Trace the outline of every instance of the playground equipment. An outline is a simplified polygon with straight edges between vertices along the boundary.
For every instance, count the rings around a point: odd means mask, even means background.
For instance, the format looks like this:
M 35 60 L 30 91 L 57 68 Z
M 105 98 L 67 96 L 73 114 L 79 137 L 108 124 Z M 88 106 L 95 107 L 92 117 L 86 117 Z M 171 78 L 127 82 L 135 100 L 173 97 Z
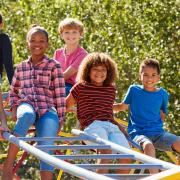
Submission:
M 59 137 L 36 138 L 37 137 L 29 138 L 26 137 L 22 138 L 17 138 L 13 136 L 6 132 L 3 134 L 6 139 L 11 142 L 17 145 L 25 151 L 17 166 L 15 167 L 14 172 L 18 169 L 20 165 L 27 155 L 29 153 L 46 162 L 54 166 L 58 169 L 62 169 L 61 170 L 57 180 L 60 180 L 63 171 L 78 177 L 88 179 L 104 179 L 108 178 L 113 179 L 121 179 L 125 180 L 127 179 L 132 180 L 145 178 L 156 179 L 156 177 L 148 174 L 135 174 L 133 173 L 135 169 L 145 169 L 156 168 L 164 170 L 163 175 L 160 172 L 157 177 L 157 179 L 164 178 L 171 178 L 175 179 L 180 177 L 180 171 L 179 167 L 173 164 L 158 160 L 145 155 L 126 148 L 120 146 L 105 140 L 88 135 L 81 131 L 77 130 L 73 130 L 74 136 L 71 134 L 61 132 Z M 130 158 L 140 162 L 140 164 L 105 164 L 101 165 L 93 164 L 78 164 L 74 165 L 70 163 L 67 163 L 63 160 L 67 160 L 71 161 L 77 159 L 101 159 L 99 158 L 108 159 Z M 44 146 L 36 146 L 34 147 L 31 145 L 33 141 L 45 140 L 49 140 L 51 139 L 64 142 L 70 142 L 88 140 L 97 143 L 97 145 L 89 146 L 91 145 L 76 145 L 73 143 L 69 143 L 64 145 Z M 89 149 L 111 149 L 122 154 L 105 154 L 107 155 L 91 154 L 86 155 L 78 154 L 74 154 L 74 151 L 82 149 L 86 150 Z M 95 170 L 99 168 L 108 169 L 133 169 L 130 174 L 123 175 L 121 174 L 109 174 L 99 175 L 93 172 L 85 169 Z M 57 155 L 51 156 L 42 151 L 45 149 L 59 150 L 65 149 L 67 150 L 66 155 Z M 5 100 L 4 104 L 8 106 L 8 93 L 2 95 Z M 127 122 L 116 120 L 125 126 L 127 126 Z M 11 115 L 9 109 L 5 109 L 7 115 Z M 168 152 L 175 163 L 175 158 L 172 154 Z M 29 140 L 30 144 L 24 142 Z M 17 175 L 16 180 L 20 179 Z M 4 157 L 7 155 L 3 155 L 0 157 Z M 22 154 L 22 151 L 19 153 Z
M 149 176 L 151 177 L 150 174 L 105 174 L 101 175 L 91 171 L 88 169 L 94 170 L 100 168 L 115 169 L 119 168 L 124 169 L 128 168 L 129 169 L 133 168 L 136 169 L 145 169 L 156 168 L 166 171 L 174 172 L 172 176 L 176 177 L 180 176 L 180 168 L 179 166 L 150 157 L 138 152 L 125 148 L 121 146 L 94 136 L 87 134 L 82 131 L 78 130 L 74 130 L 71 132 L 77 136 L 71 137 L 52 137 L 40 138 L 32 137 L 34 138 L 24 137 L 18 138 L 14 136 L 7 132 L 3 133 L 4 138 L 20 147 L 22 149 L 42 160 L 54 166 L 59 169 L 61 169 L 66 172 L 80 178 L 91 179 L 95 180 L 99 179 L 106 180 L 115 179 L 132 180 L 145 178 Z M 50 155 L 42 151 L 48 149 L 54 150 L 57 149 L 93 149 L 111 149 L 122 154 L 91 155 L 84 155 L 79 154 L 73 155 Z M 123 158 L 130 158 L 134 160 L 136 159 L 142 163 L 140 164 L 105 164 L 101 165 L 93 164 L 73 164 L 63 161 L 66 159 L 81 159 L 84 158 L 92 159 L 103 158 L 112 159 Z M 85 140 L 92 141 L 98 145 L 56 145 L 50 146 L 42 145 L 44 146 L 37 145 L 34 147 L 24 141 L 32 142 L 33 141 L 43 141 L 41 140 L 70 141 L 80 141 Z

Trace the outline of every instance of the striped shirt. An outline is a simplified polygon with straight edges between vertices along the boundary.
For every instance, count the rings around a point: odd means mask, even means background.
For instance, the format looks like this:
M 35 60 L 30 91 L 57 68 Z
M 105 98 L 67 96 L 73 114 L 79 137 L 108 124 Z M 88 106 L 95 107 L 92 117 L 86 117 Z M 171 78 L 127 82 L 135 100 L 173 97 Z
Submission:
M 113 112 L 113 105 L 115 98 L 115 87 L 113 86 L 107 86 L 109 87 L 102 86 L 100 87 L 85 83 L 79 83 L 74 86 L 71 90 L 72 95 L 76 101 L 77 103 L 77 116 L 80 123 L 81 130 L 82 129 L 83 129 L 90 125 L 94 120 L 109 121 L 113 123 L 114 123 Z
M 43 60 L 37 64 L 33 65 L 30 57 L 28 60 L 24 61 L 17 66 L 12 82 L 10 93 L 10 101 L 11 107 L 17 107 L 21 102 L 26 102 L 32 105 L 39 116 L 41 116 L 52 107 L 56 108 L 60 122 L 64 120 L 65 108 L 65 88 L 63 74 L 59 63 L 52 59 L 48 59 L 45 55 Z

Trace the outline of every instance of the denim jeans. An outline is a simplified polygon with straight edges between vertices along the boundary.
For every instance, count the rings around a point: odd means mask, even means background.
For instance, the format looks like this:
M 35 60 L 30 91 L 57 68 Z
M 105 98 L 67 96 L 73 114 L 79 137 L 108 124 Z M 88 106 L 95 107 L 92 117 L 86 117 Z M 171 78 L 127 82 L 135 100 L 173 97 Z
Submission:
M 31 105 L 27 103 L 22 103 L 18 106 L 17 111 L 17 121 L 14 129 L 14 133 L 19 136 L 24 137 L 27 133 L 29 128 L 33 125 L 35 125 L 36 131 L 36 137 L 53 137 L 57 136 L 58 131 L 59 127 L 59 119 L 56 111 L 55 108 L 52 108 L 48 110 L 45 114 L 40 117 L 38 117 L 38 116 Z M 54 169 L 54 167 L 45 163 L 41 161 L 40 162 L 40 170 L 45 171 L 53 171 Z M 53 145 L 54 143 L 54 141 L 42 141 L 38 142 L 38 145 Z M 52 154 L 53 152 L 49 150 L 45 150 L 48 154 Z

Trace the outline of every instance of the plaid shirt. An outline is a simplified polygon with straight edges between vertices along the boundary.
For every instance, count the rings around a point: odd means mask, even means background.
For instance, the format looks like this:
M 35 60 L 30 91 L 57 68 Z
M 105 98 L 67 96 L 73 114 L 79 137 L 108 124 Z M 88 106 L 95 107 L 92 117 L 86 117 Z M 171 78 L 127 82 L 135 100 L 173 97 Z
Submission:
M 37 64 L 33 65 L 30 57 L 28 60 L 24 61 L 17 66 L 12 82 L 11 86 L 10 95 L 10 101 L 11 107 L 17 107 L 21 102 L 26 102 L 32 105 L 39 116 L 41 116 L 52 107 L 56 108 L 60 121 L 64 121 L 65 107 L 65 90 L 63 74 L 60 65 L 57 61 L 50 59 L 44 56 L 43 60 Z

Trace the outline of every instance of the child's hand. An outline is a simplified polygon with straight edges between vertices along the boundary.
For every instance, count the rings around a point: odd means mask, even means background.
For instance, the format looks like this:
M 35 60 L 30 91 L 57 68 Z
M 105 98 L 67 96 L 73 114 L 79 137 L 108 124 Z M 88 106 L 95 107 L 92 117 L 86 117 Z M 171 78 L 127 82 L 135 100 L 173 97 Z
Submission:
M 61 120 L 58 132 L 61 132 L 63 128 L 64 122 L 62 121 Z
M 129 136 L 127 132 L 124 127 L 122 127 L 119 123 L 118 126 L 121 132 L 127 137 Z
M 17 108 L 12 108 L 12 117 L 13 121 L 16 121 L 17 119 L 17 114 L 16 116 L 17 112 Z
M 1 125 L 0 128 L 0 140 L 3 139 L 4 139 L 2 135 L 2 132 L 5 131 L 10 131 L 8 127 L 6 126 L 8 125 Z

